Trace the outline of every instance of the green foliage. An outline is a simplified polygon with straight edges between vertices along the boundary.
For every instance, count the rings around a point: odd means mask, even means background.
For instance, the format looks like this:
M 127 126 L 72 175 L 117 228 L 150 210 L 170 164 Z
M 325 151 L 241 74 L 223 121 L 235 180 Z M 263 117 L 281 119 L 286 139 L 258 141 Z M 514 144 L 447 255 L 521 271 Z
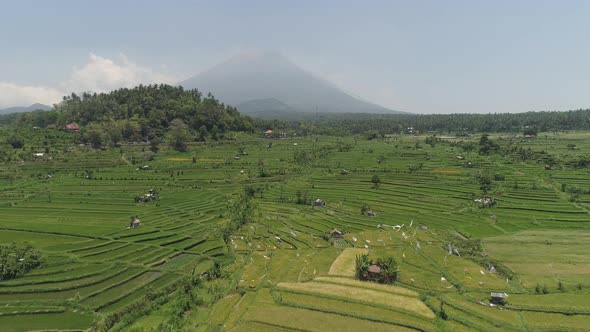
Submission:
M 480 172 L 476 174 L 476 178 L 480 186 L 480 188 L 483 194 L 486 195 L 492 190 L 493 183 L 492 180 L 492 176 L 490 173 L 486 172 Z
M 5 280 L 17 278 L 23 276 L 29 271 L 41 265 L 46 260 L 38 250 L 28 245 L 26 246 L 18 246 L 15 244 L 0 244 L 0 280 Z
M 363 276 L 364 276 L 368 274 L 368 268 L 370 264 L 370 261 L 368 255 L 358 255 L 357 257 L 356 255 L 355 268 L 355 277 L 360 280 L 362 280 Z
M 103 143 L 103 137 L 104 135 L 103 130 L 101 126 L 97 124 L 92 124 L 94 125 L 89 126 L 84 130 L 83 137 L 84 142 L 89 143 L 92 147 L 96 149 L 101 147 Z
M 363 215 L 368 212 L 370 208 L 368 203 L 363 203 L 360 210 L 361 211 L 361 215 Z
M 494 154 L 499 152 L 500 148 L 498 144 L 493 141 L 489 139 L 489 135 L 485 134 L 483 134 L 480 139 L 479 144 L 479 154 L 484 155 L 489 155 Z
M 419 163 L 417 164 L 413 164 L 408 166 L 408 169 L 409 173 L 413 173 L 418 171 L 419 170 L 423 168 L 423 163 Z
M 295 203 L 297 204 L 304 205 L 310 205 L 311 203 L 311 199 L 309 196 L 309 195 L 308 191 L 305 191 L 297 190 L 296 195 L 296 199 Z
M 399 266 L 396 260 L 392 257 L 382 258 L 378 258 L 377 261 L 373 261 L 369 260 L 368 255 L 360 255 L 356 257 L 355 270 L 355 275 L 357 279 L 364 281 L 371 281 L 384 284 L 393 284 L 397 280 L 399 271 Z M 370 272 L 370 265 L 375 265 L 380 268 L 380 272 L 376 273 Z
M 370 130 L 365 133 L 366 140 L 373 140 L 377 139 L 382 138 L 383 135 L 378 132 L 379 131 L 374 130 Z
M 103 127 L 99 131 L 104 141 L 107 137 L 114 145 L 123 139 L 130 141 L 147 141 L 157 136 L 162 136 L 174 119 L 181 119 L 190 130 L 199 131 L 199 139 L 203 140 L 209 131 L 214 137 L 219 138 L 227 131 L 253 131 L 253 122 L 251 118 L 239 114 L 236 108 L 225 105 L 209 94 L 205 97 L 197 90 L 185 90 L 181 87 L 159 84 L 161 85 L 140 85 L 132 89 L 124 88 L 107 93 L 85 93 L 78 95 L 74 93 L 64 97 L 62 102 L 55 106 L 55 110 L 50 111 L 19 114 L 17 120 L 17 124 L 43 127 L 54 126 L 61 128 L 68 123 L 77 123 L 83 127 L 93 124 Z
M 371 179 L 372 185 L 373 183 L 373 188 L 378 188 L 381 182 L 381 181 L 378 175 L 373 175 Z
M 159 150 L 159 139 L 155 138 L 154 138 L 150 140 L 150 150 L 155 153 L 157 153 Z
M 187 146 L 187 142 L 190 140 L 191 136 L 188 130 L 188 127 L 181 118 L 177 118 L 170 123 L 170 127 L 172 139 L 171 144 L 173 148 L 179 151 L 186 151 Z
M 558 284 L 557 289 L 560 291 L 564 291 L 565 288 L 562 282 L 560 281 L 558 281 Z
M 440 142 L 440 139 L 435 136 L 437 135 L 434 135 L 426 137 L 425 142 L 425 143 L 430 145 L 433 149 L 436 145 L 436 143 Z
M 254 212 L 255 208 L 251 196 L 240 194 L 237 199 L 232 200 L 228 204 L 228 210 L 230 217 L 230 219 L 222 230 L 223 234 L 222 233 L 223 238 L 226 243 L 230 240 L 230 236 L 244 225 L 249 222 L 251 222 L 254 216 Z
M 18 134 L 12 134 L 12 135 L 8 137 L 7 142 L 9 144 L 15 149 L 23 148 L 24 144 L 24 141 L 22 137 L 17 135 Z

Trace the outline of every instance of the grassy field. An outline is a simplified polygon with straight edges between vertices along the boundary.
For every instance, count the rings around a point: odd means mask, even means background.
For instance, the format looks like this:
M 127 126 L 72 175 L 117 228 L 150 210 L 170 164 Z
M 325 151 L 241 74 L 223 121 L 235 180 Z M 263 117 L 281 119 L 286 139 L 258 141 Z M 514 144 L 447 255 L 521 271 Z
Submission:
M 0 325 L 3 331 L 52 330 L 81 330 L 111 314 L 122 312 L 156 291 L 167 291 L 171 302 L 119 328 L 145 332 L 166 321 L 176 293 L 173 285 L 184 277 L 209 271 L 215 261 L 223 263 L 223 280 L 207 281 L 196 292 L 205 301 L 183 317 L 185 331 L 214 329 L 242 331 L 411 330 L 440 331 L 477 330 L 590 330 L 590 262 L 587 253 L 590 248 L 590 170 L 571 166 L 590 152 L 590 133 L 544 133 L 537 138 L 524 140 L 507 135 L 491 135 L 491 139 L 515 152 L 485 157 L 477 153 L 478 138 L 459 138 L 431 146 L 424 143 L 424 136 L 396 136 L 370 142 L 361 138 L 314 137 L 273 140 L 245 137 L 232 141 L 193 143 L 182 153 L 163 147 L 157 154 L 146 156 L 147 147 L 132 144 L 100 151 L 77 145 L 67 135 L 54 142 L 46 159 L 27 158 L 0 164 L 0 242 L 27 243 L 43 252 L 48 261 L 19 279 L 0 281 Z M 363 252 L 372 257 L 394 257 L 400 264 L 399 280 L 394 287 L 354 281 L 355 257 Z M 231 217 L 228 206 L 248 186 L 255 189 L 253 219 L 223 242 L 221 230 Z M 27 156 L 42 148 L 44 137 L 58 134 L 43 130 L 28 134 L 25 150 L 14 151 Z M 448 247 L 460 248 L 461 242 L 481 240 L 481 253 L 449 252 Z M 508 304 L 502 309 L 489 306 L 490 292 L 508 292 Z M 146 194 L 152 188 L 160 193 L 157 201 L 136 204 L 134 196 Z M 483 195 L 479 180 L 486 174 L 492 178 L 490 192 Z M 490 196 L 498 205 L 484 208 L 474 200 Z M 328 233 L 335 228 L 344 232 L 343 239 L 329 240 Z M 131 215 L 141 219 L 140 228 L 128 229 Z M 534 151 L 535 158 L 523 159 L 519 149 Z M 311 207 L 318 197 L 327 203 L 322 207 Z M 300 151 L 309 152 L 306 160 L 295 160 Z M 360 213 L 365 203 L 375 216 Z M 381 181 L 377 187 L 370 181 L 376 174 Z M 462 149 L 461 144 L 475 144 L 476 149 Z M 551 170 L 544 167 L 552 159 Z

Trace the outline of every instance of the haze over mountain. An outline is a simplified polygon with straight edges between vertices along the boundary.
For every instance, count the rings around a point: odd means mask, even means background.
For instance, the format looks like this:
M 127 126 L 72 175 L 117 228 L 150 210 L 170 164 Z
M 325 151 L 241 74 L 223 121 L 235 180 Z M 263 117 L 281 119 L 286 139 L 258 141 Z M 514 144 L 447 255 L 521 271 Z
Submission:
M 237 55 L 225 61 L 204 72 L 179 83 L 179 84 L 188 89 L 196 88 L 204 92 L 210 92 L 217 98 L 223 102 L 237 107 L 239 111 L 249 114 L 300 112 L 383 113 L 396 113 L 396 112 L 370 102 L 362 100 L 347 93 L 326 80 L 320 79 L 302 69 L 277 52 L 271 51 L 256 51 Z
M 51 107 L 43 104 L 37 103 L 34 104 L 30 106 L 16 107 L 11 107 L 3 109 L 0 109 L 0 114 L 21 113 L 25 112 L 29 112 L 37 110 L 49 110 L 53 108 Z

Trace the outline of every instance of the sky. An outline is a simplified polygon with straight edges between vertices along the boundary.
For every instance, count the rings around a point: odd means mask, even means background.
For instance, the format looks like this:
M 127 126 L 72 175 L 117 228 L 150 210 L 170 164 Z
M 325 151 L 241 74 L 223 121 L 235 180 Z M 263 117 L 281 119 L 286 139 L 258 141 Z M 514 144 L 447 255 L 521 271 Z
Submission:
M 491 113 L 566 110 L 590 107 L 590 1 L 501 0 L 393 1 L 303 0 L 293 1 L 271 0 L 200 1 L 60 0 L 0 0 L 0 107 L 24 106 L 39 102 L 52 105 L 71 92 L 94 91 L 101 92 L 139 84 L 160 83 L 174 84 L 205 70 L 240 52 L 256 49 L 277 50 L 304 69 L 335 84 L 351 94 L 392 109 L 415 113 Z

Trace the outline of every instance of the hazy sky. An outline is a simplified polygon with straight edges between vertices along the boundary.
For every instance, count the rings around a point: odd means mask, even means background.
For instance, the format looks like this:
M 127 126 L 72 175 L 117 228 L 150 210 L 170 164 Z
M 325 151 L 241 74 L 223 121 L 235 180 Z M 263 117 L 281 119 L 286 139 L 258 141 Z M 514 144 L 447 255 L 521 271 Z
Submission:
M 261 48 L 278 50 L 300 66 L 358 96 L 393 109 L 419 113 L 488 112 L 515 112 L 590 108 L 590 1 L 526 1 L 522 0 L 410 1 L 272 1 L 110 1 L 52 1 L 0 0 L 0 107 L 57 102 L 64 93 L 89 90 L 104 91 L 123 86 L 157 82 L 175 83 L 196 74 L 241 51 Z

